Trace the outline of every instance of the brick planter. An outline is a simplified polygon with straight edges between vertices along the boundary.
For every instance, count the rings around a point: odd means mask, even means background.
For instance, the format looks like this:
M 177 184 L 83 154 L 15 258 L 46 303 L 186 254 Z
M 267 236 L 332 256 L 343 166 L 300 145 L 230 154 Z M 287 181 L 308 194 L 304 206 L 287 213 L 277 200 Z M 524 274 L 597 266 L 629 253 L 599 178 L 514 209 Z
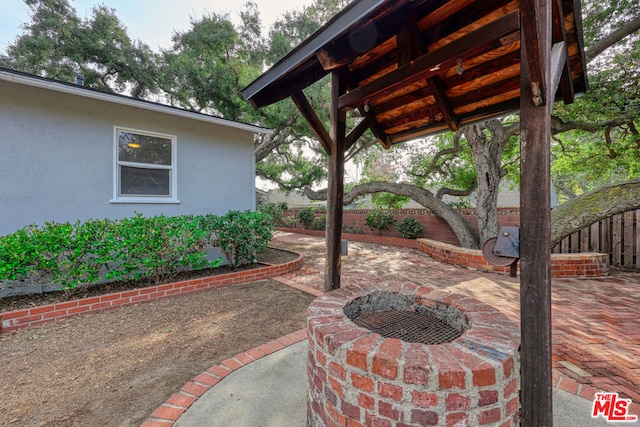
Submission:
M 439 426 L 470 425 L 517 426 L 519 422 L 519 331 L 516 325 L 495 309 L 472 298 L 405 284 L 381 284 L 375 287 L 337 289 L 316 299 L 310 306 L 308 312 L 309 351 L 308 356 L 308 426 L 376 426 L 397 427 L 435 425 Z M 364 303 L 364 308 L 355 308 L 355 314 L 388 309 L 371 307 L 372 300 L 381 300 L 395 310 L 417 311 L 427 309 L 434 312 L 436 317 L 445 318 L 454 312 L 454 323 L 464 331 L 451 342 L 433 345 L 388 338 L 357 325 L 349 318 L 354 316 L 353 303 Z
M 483 256 L 481 250 L 468 249 L 428 239 L 417 239 L 417 250 L 426 254 L 439 261 L 475 270 L 505 274 L 509 274 L 509 267 L 500 267 L 491 265 Z M 551 275 L 555 278 L 587 278 L 604 277 L 609 275 L 609 255 L 604 253 L 578 253 L 574 254 L 551 254 Z
M 276 265 L 265 265 L 255 269 L 235 272 L 214 276 L 182 281 L 126 291 L 36 307 L 0 313 L 0 333 L 30 326 L 34 326 L 52 321 L 76 316 L 81 314 L 96 313 L 136 304 L 156 301 L 174 296 L 185 295 L 195 292 L 258 281 L 282 275 L 300 268 L 303 262 L 303 256 L 298 253 L 298 258 L 287 263 Z

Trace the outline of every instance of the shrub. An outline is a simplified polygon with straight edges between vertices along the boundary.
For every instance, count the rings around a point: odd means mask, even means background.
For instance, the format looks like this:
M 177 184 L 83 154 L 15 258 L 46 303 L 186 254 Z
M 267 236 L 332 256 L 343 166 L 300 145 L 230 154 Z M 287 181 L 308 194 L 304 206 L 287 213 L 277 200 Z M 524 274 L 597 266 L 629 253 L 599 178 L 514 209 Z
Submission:
M 382 231 L 390 229 L 395 223 L 395 220 L 392 213 L 378 208 L 375 208 L 367 214 L 365 221 L 367 225 L 375 229 L 379 230 L 379 235 L 381 235 Z
M 322 215 L 318 217 L 315 217 L 312 224 L 312 228 L 315 230 L 325 230 L 326 228 L 326 215 Z
M 267 203 L 260 206 L 259 211 L 263 213 L 269 214 L 272 218 L 273 222 L 277 225 L 281 225 L 283 221 L 283 216 L 284 212 L 288 209 L 287 203 L 281 202 L 283 203 Z
M 60 285 L 65 289 L 97 283 L 102 280 L 137 280 L 147 277 L 156 283 L 168 279 L 183 270 L 196 270 L 221 265 L 221 259 L 209 262 L 205 247 L 210 244 L 219 246 L 233 267 L 255 261 L 256 253 L 265 249 L 273 234 L 273 226 L 270 215 L 257 212 L 230 212 L 221 218 L 215 215 L 195 216 L 188 215 L 172 217 L 159 216 L 146 218 L 139 214 L 133 217 L 116 221 L 106 220 L 90 220 L 83 223 L 46 223 L 40 228 L 34 225 L 26 227 L 12 234 L 0 237 L 0 284 L 18 281 L 29 283 L 48 283 Z
M 284 216 L 281 221 L 282 225 L 283 226 L 289 228 L 295 228 L 297 223 L 297 220 L 295 216 Z
M 297 216 L 298 222 L 302 224 L 307 229 L 312 227 L 314 219 L 315 219 L 315 213 L 314 209 L 310 208 L 306 208 L 298 212 Z
M 401 237 L 407 239 L 415 239 L 421 235 L 424 229 L 421 223 L 414 218 L 410 217 L 405 217 L 401 223 L 396 224 L 396 229 Z
M 364 234 L 362 227 L 360 227 L 358 222 L 354 221 L 351 226 L 345 225 L 344 223 L 342 228 L 344 233 L 357 234 L 361 235 Z
M 273 235 L 274 228 L 269 215 L 259 212 L 247 212 L 231 211 L 223 216 L 216 232 L 215 245 L 218 246 L 228 259 L 230 265 L 234 267 L 245 264 L 256 262 L 256 254 L 266 248 Z

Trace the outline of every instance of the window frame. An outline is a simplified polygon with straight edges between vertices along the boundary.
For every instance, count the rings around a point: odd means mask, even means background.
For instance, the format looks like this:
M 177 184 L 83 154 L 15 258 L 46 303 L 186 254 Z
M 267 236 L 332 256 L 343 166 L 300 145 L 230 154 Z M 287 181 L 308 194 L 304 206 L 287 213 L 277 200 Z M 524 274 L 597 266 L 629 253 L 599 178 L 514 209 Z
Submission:
M 113 126 L 113 133 L 114 155 L 113 168 L 113 196 L 110 203 L 145 203 L 149 204 L 158 203 L 180 203 L 177 197 L 177 136 L 121 126 Z M 119 145 L 118 136 L 119 132 L 124 132 L 133 133 L 146 136 L 168 139 L 171 141 L 171 165 L 159 165 L 136 162 L 119 161 Z M 158 196 L 148 195 L 121 195 L 120 166 L 140 168 L 141 169 L 156 169 L 169 170 L 169 190 L 170 194 L 168 196 L 162 195 Z

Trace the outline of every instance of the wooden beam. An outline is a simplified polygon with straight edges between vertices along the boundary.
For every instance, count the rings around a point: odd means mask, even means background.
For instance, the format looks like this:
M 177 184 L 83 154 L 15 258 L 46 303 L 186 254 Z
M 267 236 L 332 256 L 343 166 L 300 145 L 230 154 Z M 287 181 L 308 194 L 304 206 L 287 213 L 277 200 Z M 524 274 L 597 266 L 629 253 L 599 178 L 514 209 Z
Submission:
M 534 105 L 539 106 L 544 105 L 547 101 L 544 96 L 545 85 L 546 85 L 543 61 L 544 52 L 540 42 L 542 36 L 541 21 L 541 14 L 546 13 L 541 10 L 540 4 L 548 4 L 547 0 L 520 0 L 520 13 L 523 37 L 523 40 L 521 44 L 522 50 L 526 52 L 526 59 L 530 70 L 529 83 L 531 89 Z
M 372 132 L 382 146 L 387 150 L 391 148 L 392 142 L 389 137 L 386 133 L 384 129 L 377 120 L 375 116 L 372 112 L 368 112 L 367 116 L 369 119 L 369 126 Z
M 539 86 L 545 93 L 534 93 L 532 88 L 544 78 L 545 83 L 549 81 L 549 54 L 551 50 L 551 19 L 550 0 L 521 1 L 522 20 L 521 81 L 520 112 L 521 124 L 520 252 L 521 275 L 520 286 L 521 338 L 521 425 L 525 427 L 553 426 L 552 395 L 551 280 L 551 261 L 550 238 L 551 223 L 550 190 L 550 135 L 552 99 L 554 93 L 547 83 Z M 550 101 L 542 105 L 537 101 L 540 96 Z M 535 13 L 522 11 L 528 7 L 535 7 Z M 539 51 L 534 53 L 527 52 L 530 47 Z
M 317 115 L 315 111 L 304 94 L 300 89 L 292 93 L 291 97 L 297 107 L 309 125 L 328 155 L 331 155 L 331 138 L 324 125 Z
M 366 99 L 377 95 L 395 92 L 398 88 L 438 74 L 444 70 L 456 66 L 459 58 L 476 56 L 491 51 L 503 45 L 500 39 L 519 30 L 519 16 L 517 10 L 497 20 L 492 24 L 470 33 L 445 46 L 430 53 L 423 55 L 376 80 L 355 89 L 340 97 L 338 105 L 340 109 L 358 106 Z
M 346 69 L 342 68 L 332 71 L 330 119 L 331 153 L 329 157 L 329 169 L 327 203 L 326 238 L 326 254 L 324 292 L 340 288 L 341 264 L 341 242 L 344 187 L 344 164 L 346 121 L 346 114 L 338 109 L 338 98 L 346 89 Z
M 573 80 L 571 76 L 571 70 L 568 51 L 568 44 L 566 31 L 564 25 L 564 16 L 562 4 L 562 0 L 552 0 L 553 16 L 552 43 L 564 42 L 565 46 L 565 55 L 566 57 L 560 83 L 560 90 L 565 104 L 573 103 L 575 96 L 575 89 L 573 84 Z
M 353 144 L 369 129 L 371 120 L 370 116 L 365 116 L 356 126 L 356 127 L 351 130 L 345 139 L 345 148 L 344 146 L 345 151 L 350 149 Z
M 554 43 L 552 48 L 550 60 L 550 93 L 555 94 L 556 90 L 557 90 L 565 71 L 565 67 L 567 62 L 566 47 L 564 42 Z
M 460 126 L 460 122 L 458 118 L 454 113 L 452 105 L 445 92 L 445 87 L 442 81 L 438 76 L 427 78 L 427 82 L 432 91 L 432 92 L 440 111 L 443 115 L 445 121 L 450 129 L 454 132 L 458 130 Z

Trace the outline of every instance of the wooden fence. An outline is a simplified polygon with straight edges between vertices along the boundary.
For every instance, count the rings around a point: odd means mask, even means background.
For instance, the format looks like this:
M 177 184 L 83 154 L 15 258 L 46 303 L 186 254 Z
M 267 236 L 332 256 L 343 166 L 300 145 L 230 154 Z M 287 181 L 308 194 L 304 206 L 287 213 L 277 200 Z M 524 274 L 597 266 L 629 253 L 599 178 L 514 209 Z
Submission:
M 569 253 L 592 252 L 608 253 L 610 265 L 632 269 L 640 269 L 640 210 L 633 210 L 604 219 L 565 238 L 553 248 L 553 253 Z

